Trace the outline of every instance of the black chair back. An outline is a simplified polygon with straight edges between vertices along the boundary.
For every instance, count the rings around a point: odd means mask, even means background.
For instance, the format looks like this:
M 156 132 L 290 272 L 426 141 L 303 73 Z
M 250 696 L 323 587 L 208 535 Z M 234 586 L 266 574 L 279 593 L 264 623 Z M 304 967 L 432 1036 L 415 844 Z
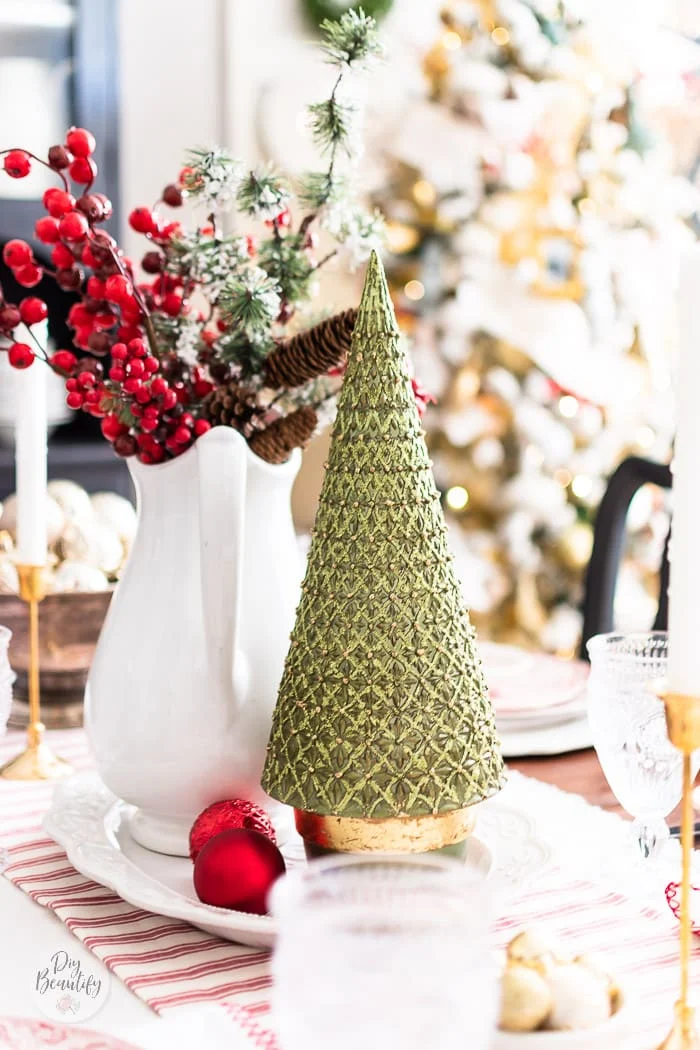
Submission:
M 627 514 L 632 497 L 644 484 L 653 484 L 666 489 L 671 489 L 671 471 L 668 465 L 633 456 L 623 461 L 611 477 L 597 514 L 592 552 L 586 575 L 583 605 L 583 629 L 580 656 L 587 660 L 586 643 L 593 635 L 614 629 L 613 612 L 616 583 L 623 549 Z M 667 626 L 668 586 L 669 573 L 668 556 L 669 536 L 664 548 L 660 577 L 659 600 L 654 630 L 665 630 Z

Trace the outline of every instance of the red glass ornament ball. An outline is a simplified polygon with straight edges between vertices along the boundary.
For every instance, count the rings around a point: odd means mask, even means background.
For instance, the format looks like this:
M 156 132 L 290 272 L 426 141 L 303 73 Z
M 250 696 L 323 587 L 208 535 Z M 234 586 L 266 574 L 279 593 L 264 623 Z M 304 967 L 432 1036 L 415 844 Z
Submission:
M 195 862 L 198 854 L 211 839 L 224 831 L 241 828 L 253 830 L 266 836 L 272 843 L 276 845 L 276 836 L 271 820 L 265 811 L 254 803 L 241 799 L 217 801 L 203 810 L 196 819 L 191 828 L 189 837 L 190 857 Z
M 220 907 L 262 915 L 267 914 L 267 898 L 273 884 L 285 871 L 284 859 L 276 845 L 267 837 L 259 832 L 245 828 L 239 828 L 222 832 L 207 843 L 196 858 L 194 869 L 194 885 L 198 898 L 204 903 Z

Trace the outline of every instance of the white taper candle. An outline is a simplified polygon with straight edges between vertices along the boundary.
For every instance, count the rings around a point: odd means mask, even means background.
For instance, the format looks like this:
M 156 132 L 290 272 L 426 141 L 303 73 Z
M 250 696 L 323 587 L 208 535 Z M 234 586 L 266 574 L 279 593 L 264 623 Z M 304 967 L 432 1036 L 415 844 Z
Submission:
M 675 400 L 676 434 L 672 467 L 673 480 L 672 497 L 673 512 L 670 557 L 668 687 L 670 691 L 688 695 L 700 696 L 700 508 L 700 246 L 685 254 L 681 261 L 678 300 L 678 326 L 679 348 L 675 380 Z
M 20 564 L 45 565 L 47 554 L 47 387 L 48 368 L 43 361 L 36 359 L 30 367 L 17 374 L 16 387 L 17 394 L 15 442 L 17 513 L 17 542 L 16 557 Z M 33 347 L 33 340 L 27 331 L 16 330 L 16 340 L 26 342 Z M 42 333 L 42 326 L 36 325 L 33 329 L 42 343 Z

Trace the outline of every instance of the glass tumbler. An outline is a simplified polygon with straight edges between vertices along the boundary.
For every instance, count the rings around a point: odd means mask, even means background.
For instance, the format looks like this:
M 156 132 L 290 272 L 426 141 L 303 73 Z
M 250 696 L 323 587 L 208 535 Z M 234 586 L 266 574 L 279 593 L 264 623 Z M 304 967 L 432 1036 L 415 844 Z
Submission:
M 279 935 L 273 962 L 273 1008 L 283 1050 L 355 1050 L 377 1046 L 385 1050 L 486 1050 L 496 1025 L 498 1001 L 498 983 L 491 942 L 490 910 L 482 878 L 459 862 L 443 857 L 363 857 L 339 856 L 315 861 L 290 873 L 274 887 L 271 908 L 278 921 Z
M 588 713 L 595 749 L 608 782 L 621 806 L 635 819 L 633 828 L 642 857 L 648 858 L 658 853 L 669 835 L 665 818 L 680 801 L 682 790 L 682 755 L 668 740 L 664 703 L 656 696 L 655 687 L 667 676 L 667 632 L 626 634 L 611 633 L 594 636 L 587 644 L 591 665 L 588 687 Z

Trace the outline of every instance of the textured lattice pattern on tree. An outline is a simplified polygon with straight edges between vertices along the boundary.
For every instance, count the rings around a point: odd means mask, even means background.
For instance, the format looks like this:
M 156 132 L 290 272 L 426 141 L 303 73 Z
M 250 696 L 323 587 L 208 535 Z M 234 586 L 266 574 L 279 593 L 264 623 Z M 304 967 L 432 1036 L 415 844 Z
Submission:
M 444 812 L 470 805 L 494 793 L 501 785 L 503 766 L 474 636 L 452 566 L 442 512 L 411 388 L 408 369 L 380 261 L 372 256 L 356 324 L 300 602 L 275 714 L 263 785 L 272 796 L 295 807 L 322 814 L 374 818 Z

